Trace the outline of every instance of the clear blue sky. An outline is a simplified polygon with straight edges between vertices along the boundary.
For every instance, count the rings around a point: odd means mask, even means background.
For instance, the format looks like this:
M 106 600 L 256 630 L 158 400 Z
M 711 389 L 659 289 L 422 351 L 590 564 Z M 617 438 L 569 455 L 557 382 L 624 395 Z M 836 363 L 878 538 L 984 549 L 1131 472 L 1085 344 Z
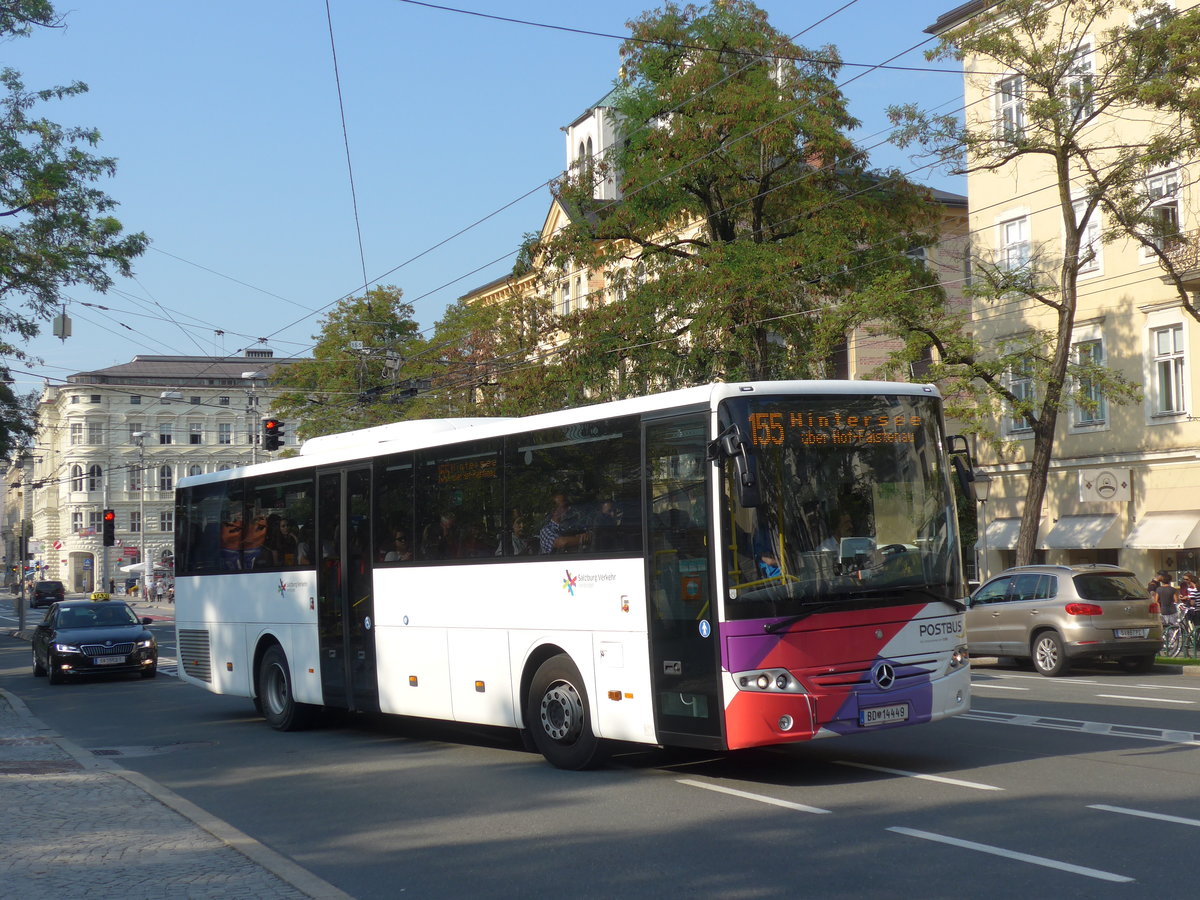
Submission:
M 98 152 L 118 158 L 119 174 L 103 184 L 127 230 L 147 232 L 152 247 L 107 296 L 72 289 L 73 336 L 64 343 L 46 333 L 30 346 L 45 362 L 15 375 L 18 391 L 80 371 L 126 362 L 138 354 L 233 354 L 265 337 L 276 355 L 307 355 L 326 305 L 362 288 L 362 271 L 324 0 L 156 0 L 59 0 L 67 27 L 0 45 L 0 63 L 20 70 L 30 89 L 81 80 L 91 88 L 85 96 L 47 104 L 42 112 L 58 123 L 98 127 L 104 138 Z M 549 204 L 548 182 L 566 165 L 562 128 L 607 92 L 618 70 L 618 39 L 492 20 L 390 0 L 331 0 L 333 29 L 368 279 L 401 287 L 423 326 L 431 328 L 449 302 L 508 271 L 521 236 L 540 227 Z M 922 30 L 958 2 L 923 0 L 761 0 L 774 26 L 808 47 L 836 44 L 847 63 L 877 64 L 929 38 Z M 961 105 L 960 76 L 847 67 L 842 72 L 863 147 L 880 143 L 887 105 L 912 101 L 950 111 Z M 584 31 L 624 35 L 627 21 L 654 7 L 645 0 L 611 0 L 579 5 L 543 0 L 462 0 L 441 5 Z M 874 165 L 913 169 L 906 155 L 885 147 L 871 153 Z M 935 187 L 965 193 L 963 182 L 925 171 L 912 176 Z M 916 49 L 891 64 L 928 67 Z

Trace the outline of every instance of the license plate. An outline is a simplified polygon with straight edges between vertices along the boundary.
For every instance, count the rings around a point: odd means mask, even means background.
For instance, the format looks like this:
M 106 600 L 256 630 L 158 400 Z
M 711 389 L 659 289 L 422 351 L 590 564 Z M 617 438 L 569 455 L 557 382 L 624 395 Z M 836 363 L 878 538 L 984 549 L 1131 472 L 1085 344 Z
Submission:
M 103 656 L 101 657 L 94 657 L 94 663 L 99 666 L 120 664 L 126 662 L 126 656 Z
M 1115 629 L 1114 632 L 1116 638 L 1148 638 L 1149 627 L 1145 628 L 1137 628 Z
M 906 721 L 909 716 L 909 703 L 900 703 L 889 705 L 860 709 L 859 718 L 859 726 L 868 727 Z

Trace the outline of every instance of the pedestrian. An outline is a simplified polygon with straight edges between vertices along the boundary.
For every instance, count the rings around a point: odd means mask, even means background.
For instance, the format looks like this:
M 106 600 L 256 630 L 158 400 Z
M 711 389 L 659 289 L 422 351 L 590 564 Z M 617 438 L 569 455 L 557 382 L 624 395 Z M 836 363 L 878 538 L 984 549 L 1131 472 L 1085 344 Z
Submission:
M 1164 570 L 1159 570 L 1157 574 L 1158 585 L 1156 593 L 1160 608 L 1160 613 L 1167 621 L 1176 622 L 1176 604 L 1178 596 L 1178 589 L 1172 585 L 1170 575 Z
M 115 594 L 115 579 L 110 576 L 108 588 L 108 593 L 111 595 Z
M 175 590 L 173 582 L 168 588 L 167 597 L 168 603 L 173 604 L 175 600 Z

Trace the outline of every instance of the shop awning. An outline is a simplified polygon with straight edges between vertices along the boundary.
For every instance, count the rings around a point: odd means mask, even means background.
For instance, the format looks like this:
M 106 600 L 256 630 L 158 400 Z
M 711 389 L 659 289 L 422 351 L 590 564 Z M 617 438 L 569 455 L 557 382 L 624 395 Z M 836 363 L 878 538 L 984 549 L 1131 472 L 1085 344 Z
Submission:
M 1123 545 L 1123 529 L 1120 524 L 1120 517 L 1114 514 L 1105 515 L 1078 515 L 1062 516 L 1048 531 L 1038 545 L 1038 549 L 1120 549 Z
M 1144 515 L 1137 523 L 1125 541 L 1124 547 L 1134 549 L 1164 549 L 1179 550 L 1200 547 L 1200 512 L 1152 512 Z
M 985 540 L 979 541 L 979 546 L 991 550 L 1004 549 L 1011 550 L 1016 548 L 1020 529 L 1021 519 L 1017 518 L 998 518 L 988 524 L 984 533 Z

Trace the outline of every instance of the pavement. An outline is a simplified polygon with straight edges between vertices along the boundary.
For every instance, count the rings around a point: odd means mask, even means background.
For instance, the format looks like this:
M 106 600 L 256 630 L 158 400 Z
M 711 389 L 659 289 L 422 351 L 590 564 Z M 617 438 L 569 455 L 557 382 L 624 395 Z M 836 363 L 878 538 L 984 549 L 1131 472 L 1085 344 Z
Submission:
M 51 730 L 12 692 L 0 690 L 0 896 L 36 900 L 72 900 L 106 895 L 128 900 L 158 900 L 163 897 L 228 900 L 232 898 L 351 900 L 350 896 L 145 775 L 126 769 L 110 758 L 98 756 Z M 173 618 L 173 608 L 135 602 L 138 613 L 161 619 Z M 14 630 L 0 640 L 21 640 L 23 636 Z

